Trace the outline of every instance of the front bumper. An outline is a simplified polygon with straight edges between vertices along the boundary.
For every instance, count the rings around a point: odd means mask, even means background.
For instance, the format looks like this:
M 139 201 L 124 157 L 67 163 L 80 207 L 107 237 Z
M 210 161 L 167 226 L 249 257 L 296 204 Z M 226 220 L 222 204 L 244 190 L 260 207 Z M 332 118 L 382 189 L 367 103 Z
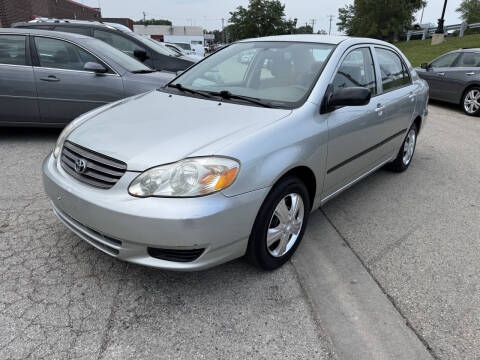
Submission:
M 138 173 L 127 171 L 115 186 L 107 190 L 97 189 L 84 184 L 67 175 L 53 156 L 49 155 L 45 160 L 43 166 L 43 178 L 45 190 L 52 201 L 54 212 L 70 229 L 87 242 L 110 255 L 126 261 L 152 267 L 174 270 L 200 270 L 243 256 L 246 250 L 250 233 L 257 213 L 269 190 L 267 188 L 232 197 L 228 197 L 220 193 L 198 198 L 151 198 L 141 199 L 130 196 L 127 191 L 128 186 Z M 196 260 L 189 262 L 181 262 L 162 260 L 149 255 L 147 248 L 181 250 L 206 249 Z

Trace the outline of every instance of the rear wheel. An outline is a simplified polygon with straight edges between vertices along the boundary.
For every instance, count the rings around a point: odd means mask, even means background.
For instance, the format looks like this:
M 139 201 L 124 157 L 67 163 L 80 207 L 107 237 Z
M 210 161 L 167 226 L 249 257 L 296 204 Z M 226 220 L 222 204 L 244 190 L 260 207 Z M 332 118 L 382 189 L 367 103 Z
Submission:
M 399 172 L 405 171 L 409 166 L 412 160 L 415 151 L 418 131 L 416 124 L 414 123 L 409 130 L 399 151 L 395 160 L 391 163 L 387 165 L 387 168 L 394 171 Z
M 263 269 L 270 270 L 276 269 L 282 265 L 292 256 L 303 237 L 310 211 L 310 198 L 306 187 L 302 181 L 295 177 L 287 177 L 276 184 L 262 205 L 255 221 L 249 241 L 246 257 L 255 265 Z
M 467 90 L 464 95 L 462 99 L 462 107 L 464 111 L 467 115 L 473 116 L 477 116 L 480 115 L 480 89 L 479 87 L 475 87 Z

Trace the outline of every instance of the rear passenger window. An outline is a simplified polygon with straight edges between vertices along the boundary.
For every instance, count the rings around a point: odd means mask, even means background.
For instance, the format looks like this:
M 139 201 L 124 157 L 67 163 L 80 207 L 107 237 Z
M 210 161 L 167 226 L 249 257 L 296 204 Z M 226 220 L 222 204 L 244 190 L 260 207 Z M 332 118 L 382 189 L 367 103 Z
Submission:
M 394 90 L 402 87 L 411 84 L 411 79 L 407 69 L 403 62 L 397 54 L 392 51 L 380 48 L 376 48 L 377 56 L 381 74 L 383 87 L 383 91 L 386 92 Z
M 364 87 L 370 89 L 373 96 L 377 94 L 374 66 L 372 56 L 369 48 L 359 48 L 350 52 L 343 61 L 333 81 L 334 91 L 344 88 L 357 87 Z
M 462 53 L 460 57 L 457 59 L 453 65 L 453 67 L 479 67 L 480 65 L 480 53 L 475 53 L 465 52 L 467 53 Z
M 0 35 L 0 64 L 19 65 L 26 65 L 26 55 L 25 36 L 21 35 Z
M 134 51 L 142 48 L 134 42 L 120 35 L 116 34 L 112 32 L 100 30 L 94 30 L 94 37 L 105 42 L 110 45 L 120 50 L 129 56 L 134 57 Z

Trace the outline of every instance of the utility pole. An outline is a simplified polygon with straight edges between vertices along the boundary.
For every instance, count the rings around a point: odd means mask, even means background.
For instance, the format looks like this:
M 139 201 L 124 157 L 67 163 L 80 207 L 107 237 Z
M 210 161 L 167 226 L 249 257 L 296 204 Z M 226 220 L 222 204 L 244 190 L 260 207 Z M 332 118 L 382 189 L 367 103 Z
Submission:
M 447 4 L 447 0 L 445 0 L 441 18 L 439 19 L 438 20 L 438 26 L 436 32 L 438 34 L 444 34 L 444 18 Z
M 221 18 L 222 24 L 222 43 L 225 44 L 225 33 L 224 28 L 225 18 Z
M 311 19 L 312 33 L 314 33 L 314 29 L 316 21 L 316 19 Z
M 425 7 L 425 5 L 422 9 L 421 19 L 420 20 L 420 24 L 424 23 L 423 22 L 423 19 Z
M 332 19 L 333 21 L 334 15 L 329 15 L 326 17 L 329 17 L 329 30 L 328 34 L 331 35 Z
M 147 12 L 143 11 L 143 20 L 145 24 L 146 18 L 146 13 Z

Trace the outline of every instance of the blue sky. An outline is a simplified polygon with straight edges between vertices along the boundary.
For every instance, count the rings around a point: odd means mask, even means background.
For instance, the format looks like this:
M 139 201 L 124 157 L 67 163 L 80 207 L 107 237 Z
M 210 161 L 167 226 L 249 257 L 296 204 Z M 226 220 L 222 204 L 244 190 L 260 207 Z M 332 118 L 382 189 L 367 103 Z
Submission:
M 76 0 L 87 5 L 95 7 L 101 6 L 103 17 L 129 17 L 135 20 L 140 19 L 144 10 L 148 18 L 164 18 L 172 20 L 175 25 L 193 25 L 202 26 L 210 30 L 221 28 L 221 18 L 228 19 L 230 12 L 240 5 L 247 6 L 249 0 L 125 0 Z M 329 22 L 328 15 L 338 15 L 338 8 L 353 2 L 353 0 L 281 0 L 286 6 L 287 17 L 297 18 L 300 25 L 315 18 L 315 30 L 322 29 L 328 30 Z M 425 10 L 423 22 L 435 22 L 440 17 L 444 0 L 429 0 Z M 446 24 L 453 24 L 461 22 L 455 10 L 462 0 L 448 0 L 446 16 Z M 336 33 L 335 18 L 334 20 L 331 33 Z M 420 21 L 421 10 L 417 15 Z

